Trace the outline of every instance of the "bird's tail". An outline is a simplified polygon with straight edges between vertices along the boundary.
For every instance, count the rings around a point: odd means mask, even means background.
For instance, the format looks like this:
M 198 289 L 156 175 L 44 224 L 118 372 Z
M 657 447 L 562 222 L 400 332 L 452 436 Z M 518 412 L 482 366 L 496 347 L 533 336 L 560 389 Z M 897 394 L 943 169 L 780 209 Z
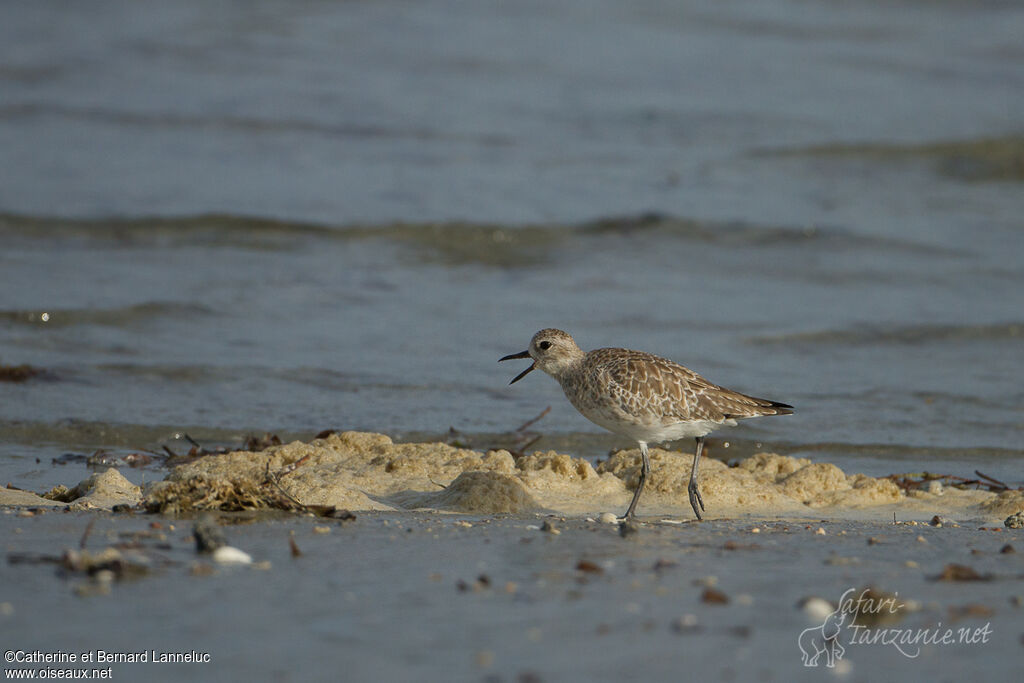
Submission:
M 793 406 L 780 402 L 739 394 L 743 399 L 733 401 L 735 411 L 724 410 L 726 418 L 741 418 L 778 415 L 789 415 L 794 413 Z
M 765 411 L 763 415 L 787 415 L 794 414 L 795 410 L 791 405 L 779 402 L 761 399 L 758 400 L 764 401 L 765 405 L 761 406 Z

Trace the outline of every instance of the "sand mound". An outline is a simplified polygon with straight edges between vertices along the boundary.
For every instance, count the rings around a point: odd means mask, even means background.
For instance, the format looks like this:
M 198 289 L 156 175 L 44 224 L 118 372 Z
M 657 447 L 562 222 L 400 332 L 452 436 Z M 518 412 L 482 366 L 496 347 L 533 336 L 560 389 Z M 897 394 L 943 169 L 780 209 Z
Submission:
M 398 444 L 381 434 L 344 432 L 308 443 L 294 442 L 258 452 L 243 451 L 209 456 L 175 469 L 164 481 L 149 485 L 144 492 L 148 510 L 174 513 L 194 509 L 300 508 L 307 504 L 359 510 L 387 510 L 424 508 L 480 514 L 546 510 L 569 515 L 596 515 L 604 511 L 623 512 L 638 481 L 640 462 L 639 449 L 618 452 L 595 468 L 586 460 L 548 451 L 516 459 L 506 451 L 478 452 L 438 443 Z M 1024 494 L 1013 492 L 999 496 L 981 491 L 946 490 L 941 496 L 918 490 L 909 497 L 890 480 L 845 473 L 835 465 L 761 452 L 731 467 L 715 459 L 702 460 L 700 482 L 708 517 L 762 516 L 819 517 L 825 513 L 850 517 L 853 511 L 870 511 L 870 516 L 889 517 L 897 510 L 902 519 L 955 514 L 996 519 L 1024 507 Z M 652 473 L 639 508 L 641 516 L 664 515 L 691 520 L 687 489 L 692 456 L 653 448 L 651 452 Z
M 116 505 L 137 505 L 141 499 L 141 489 L 129 481 L 113 467 L 101 473 L 94 473 L 71 489 L 61 486 L 56 487 L 44 495 L 47 500 L 70 504 L 71 509 L 110 509 Z
M 50 507 L 62 505 L 61 501 L 56 501 L 52 499 L 44 498 L 30 491 L 13 488 L 0 487 L 0 507 Z
M 427 508 L 472 513 L 515 513 L 540 511 L 540 507 L 519 480 L 511 476 L 493 471 L 469 471 L 461 474 L 448 486 L 442 490 L 430 493 L 410 492 L 399 493 L 391 497 L 391 501 L 408 509 Z
M 294 442 L 258 452 L 239 451 L 221 455 L 209 456 L 175 469 L 164 481 L 148 486 L 145 493 L 147 509 L 163 512 L 180 512 L 192 509 L 225 509 L 294 508 L 296 503 L 360 510 L 392 510 L 400 508 L 423 507 L 485 513 L 495 512 L 486 494 L 475 495 L 461 488 L 458 495 L 431 497 L 453 482 L 464 472 L 491 472 L 510 476 L 516 469 L 514 458 L 506 451 L 493 451 L 485 454 L 442 444 L 396 444 L 386 435 L 345 431 L 310 443 Z M 525 509 L 537 506 L 511 494 L 504 505 Z M 496 495 L 492 482 L 475 479 L 473 484 Z
M 1024 491 L 1004 491 L 981 504 L 982 509 L 995 516 L 1007 516 L 1024 511 Z
M 904 495 L 892 481 L 885 479 L 874 479 L 860 474 L 848 475 L 834 465 L 774 454 L 760 453 L 742 461 L 735 467 L 729 467 L 722 461 L 702 459 L 699 480 L 702 494 L 711 516 L 715 516 L 715 510 L 730 510 L 730 514 L 743 513 L 768 514 L 839 506 L 855 508 L 900 502 Z M 688 509 L 687 489 L 692 465 L 692 455 L 651 449 L 651 475 L 641 504 L 648 501 L 647 495 L 668 507 L 681 506 Z M 598 472 L 609 472 L 623 478 L 631 490 L 638 484 L 641 458 L 639 448 L 616 453 L 598 467 Z

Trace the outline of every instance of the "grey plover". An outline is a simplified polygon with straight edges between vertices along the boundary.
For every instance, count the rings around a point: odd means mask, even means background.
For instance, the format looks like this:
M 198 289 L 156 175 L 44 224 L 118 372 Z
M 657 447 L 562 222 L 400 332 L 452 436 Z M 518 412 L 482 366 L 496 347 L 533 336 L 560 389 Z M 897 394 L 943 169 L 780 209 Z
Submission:
M 603 428 L 637 441 L 641 450 L 642 460 L 639 482 L 623 519 L 631 520 L 650 471 L 648 444 L 693 437 L 697 440 L 688 488 L 689 500 L 698 520 L 705 508 L 698 486 L 698 467 L 706 434 L 720 427 L 735 425 L 737 419 L 761 416 L 793 414 L 793 407 L 784 403 L 753 397 L 715 385 L 682 365 L 649 353 L 620 348 L 605 348 L 583 352 L 569 333 L 556 329 L 544 329 L 534 335 L 526 351 L 505 356 L 500 361 L 531 358 L 533 363 L 509 383 L 513 384 L 537 367 L 556 379 L 570 402 L 582 415 Z

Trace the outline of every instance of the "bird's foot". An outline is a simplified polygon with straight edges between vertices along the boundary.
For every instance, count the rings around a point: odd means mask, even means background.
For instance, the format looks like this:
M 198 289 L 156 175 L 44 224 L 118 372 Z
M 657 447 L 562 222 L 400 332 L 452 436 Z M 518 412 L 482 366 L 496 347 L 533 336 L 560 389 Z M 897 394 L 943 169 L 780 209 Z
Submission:
M 636 533 L 640 530 L 640 526 L 633 517 L 621 521 L 618 527 L 620 536 L 624 538 L 632 534 Z
M 639 529 L 639 525 L 635 518 L 633 505 L 631 506 L 623 516 L 617 518 L 619 533 L 624 538 L 633 533 L 637 532 Z
M 705 508 L 703 500 L 696 481 L 690 481 L 688 488 L 689 499 L 692 508 L 698 520 L 702 520 L 703 518 L 701 513 Z

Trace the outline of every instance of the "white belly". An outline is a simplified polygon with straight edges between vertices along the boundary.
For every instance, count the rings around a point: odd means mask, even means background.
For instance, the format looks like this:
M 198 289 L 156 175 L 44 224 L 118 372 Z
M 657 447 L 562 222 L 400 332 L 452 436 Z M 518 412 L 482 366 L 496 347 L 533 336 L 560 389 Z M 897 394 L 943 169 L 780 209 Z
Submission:
M 588 409 L 580 413 L 596 424 L 612 432 L 637 441 L 642 441 L 654 444 L 686 438 L 701 437 L 722 426 L 734 426 L 737 421 L 730 419 L 723 422 L 715 422 L 703 420 L 693 421 L 683 421 L 665 424 L 659 421 L 646 422 L 635 417 L 602 410 Z

